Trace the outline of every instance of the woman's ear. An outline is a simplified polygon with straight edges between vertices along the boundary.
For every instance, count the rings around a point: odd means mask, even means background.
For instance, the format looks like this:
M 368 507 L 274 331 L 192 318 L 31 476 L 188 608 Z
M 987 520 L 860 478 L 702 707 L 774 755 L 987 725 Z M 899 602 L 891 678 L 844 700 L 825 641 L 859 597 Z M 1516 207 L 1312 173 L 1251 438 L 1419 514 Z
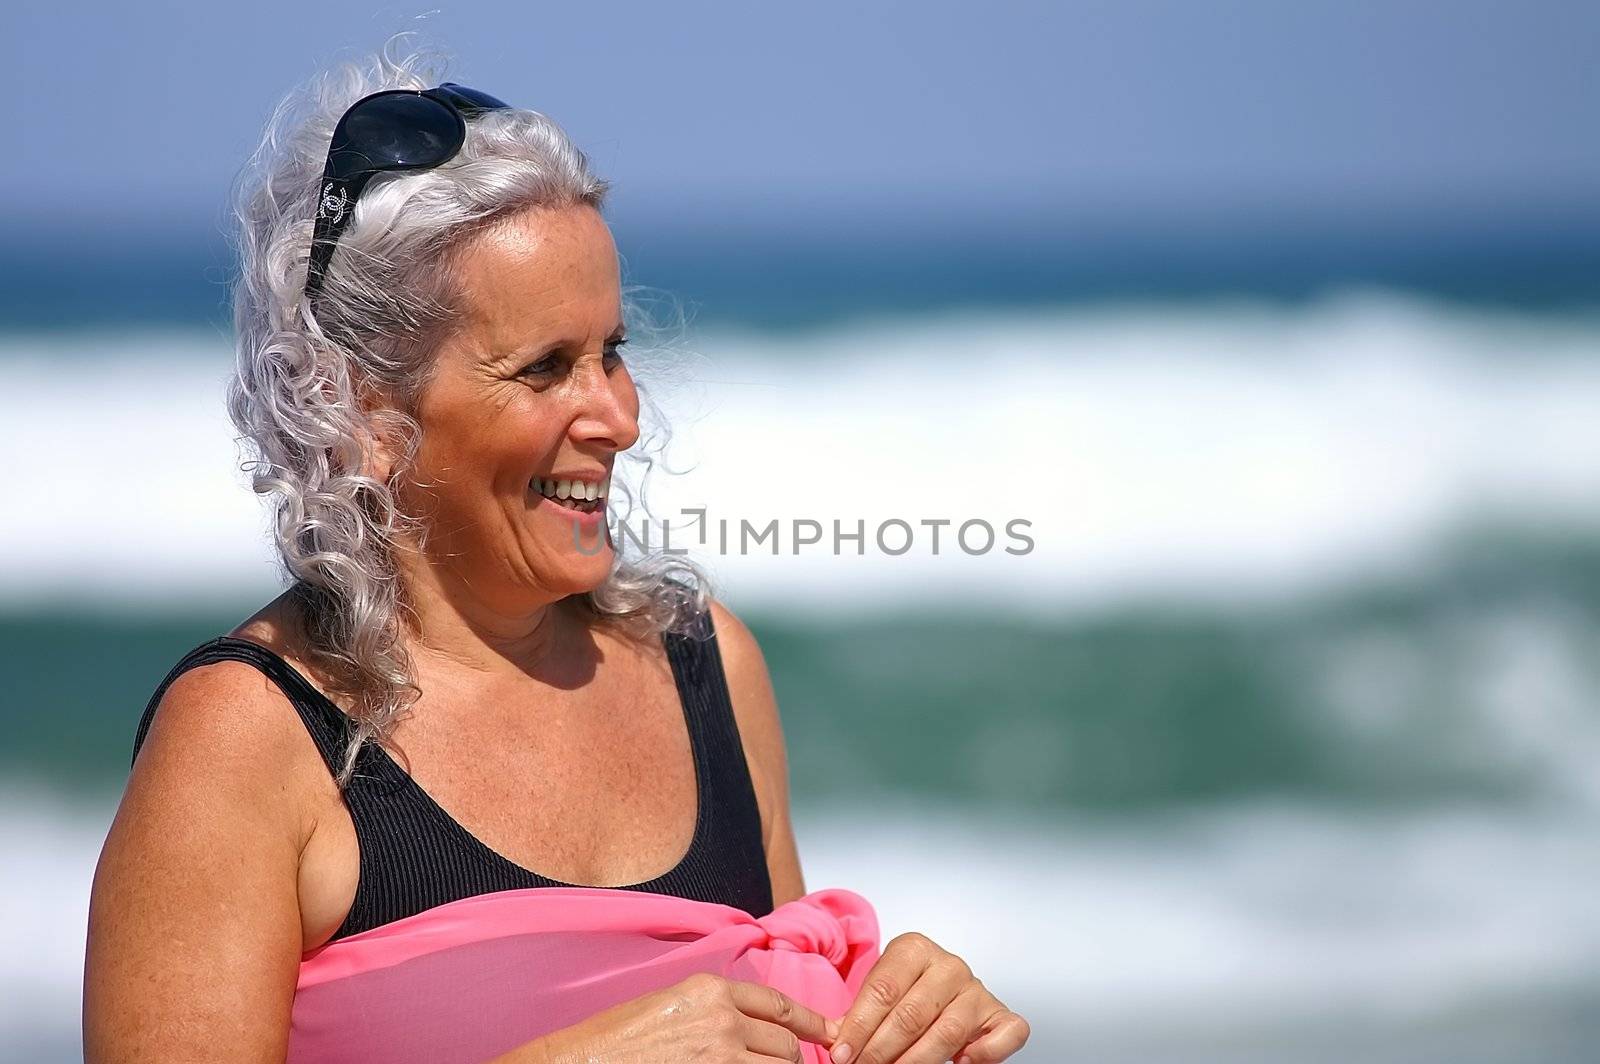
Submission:
M 359 405 L 363 415 L 365 429 L 362 441 L 362 473 L 386 484 L 397 461 L 390 427 L 397 408 L 385 390 L 364 384 L 359 390 Z

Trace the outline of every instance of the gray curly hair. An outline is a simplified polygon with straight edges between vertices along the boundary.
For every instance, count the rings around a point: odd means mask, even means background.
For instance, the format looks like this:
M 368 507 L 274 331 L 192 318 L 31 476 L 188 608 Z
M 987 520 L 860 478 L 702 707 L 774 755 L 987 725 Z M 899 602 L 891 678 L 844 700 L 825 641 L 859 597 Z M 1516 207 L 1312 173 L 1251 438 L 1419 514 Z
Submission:
M 273 534 L 282 570 L 303 623 L 307 654 L 325 683 L 348 699 L 352 738 L 337 782 L 348 785 L 364 742 L 386 742 L 393 724 L 422 693 L 413 676 L 403 615 L 411 609 L 394 557 L 400 543 L 419 549 L 429 531 L 415 515 L 401 512 L 393 487 L 416 459 L 421 429 L 413 414 L 432 377 L 434 346 L 458 318 L 454 263 L 471 236 L 512 212 L 535 206 L 603 206 L 610 183 L 592 174 L 586 157 L 555 122 L 537 111 L 495 110 L 469 120 L 466 141 L 456 159 L 434 170 L 375 176 L 359 200 L 313 307 L 303 295 L 322 167 L 336 121 L 355 100 L 382 89 L 431 87 L 443 80 L 450 58 L 434 49 L 390 54 L 408 31 L 392 36 L 377 55 L 324 69 L 285 97 L 273 111 L 258 147 L 241 170 L 232 195 L 239 273 L 233 292 L 237 366 L 228 386 L 228 414 L 254 457 L 243 465 L 255 493 L 274 497 Z M 639 637 L 686 625 L 709 604 L 708 574 L 683 556 L 643 551 L 626 557 L 628 536 L 620 536 L 613 569 L 600 587 L 575 598 L 589 616 Z M 642 487 L 667 440 L 665 422 L 641 387 L 650 422 L 628 458 L 641 466 L 639 498 L 617 477 L 614 490 L 624 517 L 643 504 Z M 364 474 L 374 440 L 399 441 L 393 470 L 382 480 Z M 655 330 L 629 286 L 622 301 L 631 332 Z M 367 403 L 375 392 L 393 399 L 390 405 Z

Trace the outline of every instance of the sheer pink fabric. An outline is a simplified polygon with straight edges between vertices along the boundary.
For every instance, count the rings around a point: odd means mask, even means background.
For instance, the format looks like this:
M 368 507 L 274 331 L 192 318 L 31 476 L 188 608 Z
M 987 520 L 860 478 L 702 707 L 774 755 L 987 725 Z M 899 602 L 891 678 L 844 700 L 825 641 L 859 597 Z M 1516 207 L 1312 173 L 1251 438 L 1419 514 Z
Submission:
M 597 1012 L 702 972 L 772 986 L 825 1015 L 837 1017 L 852 1003 L 880 950 L 877 916 L 866 898 L 845 889 L 816 890 L 759 918 L 735 907 L 640 891 L 584 887 L 499 891 L 455 901 L 329 944 L 303 957 L 294 1001 L 288 1060 L 293 1064 L 383 1060 L 392 1064 L 482 1062 L 539 1036 L 571 1025 Z M 825 1064 L 826 1050 L 803 1042 L 806 1064 Z

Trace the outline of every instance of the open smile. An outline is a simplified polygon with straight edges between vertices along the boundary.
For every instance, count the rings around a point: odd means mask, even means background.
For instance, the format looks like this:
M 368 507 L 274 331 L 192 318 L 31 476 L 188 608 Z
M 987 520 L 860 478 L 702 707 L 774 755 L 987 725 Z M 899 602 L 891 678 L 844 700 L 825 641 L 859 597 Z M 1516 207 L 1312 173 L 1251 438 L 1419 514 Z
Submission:
M 530 480 L 530 487 L 533 492 L 555 505 L 578 514 L 596 514 L 605 508 L 610 481 L 609 475 L 601 479 L 535 477 Z

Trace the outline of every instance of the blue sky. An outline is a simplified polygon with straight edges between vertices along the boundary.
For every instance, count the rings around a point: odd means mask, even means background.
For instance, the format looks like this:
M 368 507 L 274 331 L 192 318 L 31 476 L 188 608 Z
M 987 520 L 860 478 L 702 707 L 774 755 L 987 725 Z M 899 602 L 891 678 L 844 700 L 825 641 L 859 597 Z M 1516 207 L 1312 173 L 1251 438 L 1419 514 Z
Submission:
M 266 5 L 177 3 L 13 5 L 0 18 L 0 37 L 11 43 L 21 149 L 0 156 L 4 216 L 57 219 L 215 214 L 275 99 L 323 62 L 378 47 L 390 32 L 413 24 L 457 56 L 453 76 L 559 120 L 617 185 L 617 209 L 656 214 L 699 207 L 771 217 L 843 210 L 1120 214 L 1281 209 L 1296 212 L 1592 210 L 1600 205 L 1600 4 L 1385 0 L 1021 2 L 787 3 L 442 4 L 435 8 L 283 1 Z

